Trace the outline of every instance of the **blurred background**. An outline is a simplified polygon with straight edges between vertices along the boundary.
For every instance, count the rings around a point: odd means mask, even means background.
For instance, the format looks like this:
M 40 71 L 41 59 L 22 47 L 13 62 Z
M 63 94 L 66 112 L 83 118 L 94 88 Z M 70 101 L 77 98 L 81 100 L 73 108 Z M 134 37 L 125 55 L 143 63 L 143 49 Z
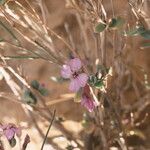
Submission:
M 125 119 L 122 121 L 131 121 L 135 126 L 129 125 L 125 123 L 125 129 L 128 134 L 128 144 L 131 145 L 131 149 L 140 150 L 146 150 L 150 149 L 150 116 L 149 87 L 145 90 L 142 86 L 145 81 L 149 83 L 150 65 L 149 48 L 141 49 L 141 46 L 146 40 L 138 36 L 136 37 L 125 37 L 121 39 L 117 36 L 114 42 L 114 37 L 118 32 L 115 33 L 109 32 L 106 44 L 107 48 L 107 54 L 106 65 L 110 66 L 115 63 L 116 58 L 112 58 L 114 48 L 112 45 L 120 42 L 120 53 L 123 53 L 124 61 L 132 68 L 132 72 L 127 69 L 119 75 L 117 73 L 112 76 L 109 86 L 110 92 L 114 88 L 120 88 L 121 102 L 125 109 L 127 110 L 123 117 L 125 118 L 130 116 L 131 120 Z M 58 120 L 61 120 L 61 125 L 68 130 L 71 135 L 83 146 L 86 139 L 85 133 L 90 134 L 94 127 L 91 123 L 86 129 L 83 125 L 83 119 L 86 111 L 80 104 L 74 102 L 74 94 L 69 92 L 68 87 L 68 82 L 65 82 L 60 79 L 60 66 L 56 67 L 56 65 L 52 64 L 45 60 L 39 59 L 20 59 L 6 59 L 7 65 L 12 67 L 18 73 L 22 75 L 29 83 L 36 80 L 48 90 L 48 95 L 44 97 L 46 105 L 53 112 L 56 108 L 56 115 Z M 30 5 L 34 8 L 43 22 L 52 30 L 68 42 L 73 47 L 80 50 L 81 57 L 83 54 L 82 50 L 87 49 L 87 57 L 92 65 L 94 61 L 94 54 L 95 44 L 93 30 L 93 24 L 87 19 L 87 15 L 78 10 L 74 9 L 72 6 L 71 0 L 29 0 L 30 6 L 25 0 L 17 0 L 28 10 L 32 12 Z M 30 137 L 31 142 L 27 145 L 27 150 L 39 150 L 42 144 L 44 135 L 45 135 L 49 124 L 48 120 L 44 119 L 37 113 L 29 113 L 21 103 L 16 102 L 15 97 L 11 94 L 12 92 L 2 73 L 1 72 L 0 89 L 0 113 L 1 123 L 5 124 L 10 122 L 22 127 L 23 129 L 21 138 L 23 139 L 27 133 Z M 113 12 L 112 9 L 111 0 L 104 0 L 103 4 L 107 13 L 107 17 L 109 18 L 113 17 L 114 12 L 116 16 L 120 16 L 130 23 L 132 27 L 136 25 L 136 19 L 130 8 L 129 1 L 121 0 L 113 0 Z M 55 126 L 52 127 L 49 133 L 47 142 L 45 145 L 45 150 L 62 149 L 69 149 L 68 146 L 72 145 L 76 147 L 76 142 L 67 140 L 63 135 L 65 135 Z M 138 5 L 139 1 L 131 1 L 137 8 L 141 7 L 141 15 L 139 18 L 149 30 L 150 26 L 149 10 L 150 6 L 149 0 L 142 1 L 142 6 Z M 8 56 L 21 53 L 18 50 L 16 53 L 16 47 L 6 43 L 2 43 L 0 47 L 5 49 L 1 50 L 1 55 Z M 63 53 L 67 56 L 65 49 L 67 49 L 66 45 L 52 34 L 52 38 L 54 42 L 55 48 Z M 1 27 L 0 32 L 1 37 L 11 42 L 10 36 Z M 16 81 L 24 92 L 25 87 L 19 83 L 10 70 L 6 71 L 14 81 Z M 25 47 L 29 49 L 37 49 L 35 47 L 22 39 L 22 42 Z M 21 32 L 29 37 L 33 37 L 29 30 L 22 29 Z M 80 6 L 87 5 L 87 1 L 85 0 L 80 5 L 80 1 L 72 0 L 75 4 Z M 86 33 L 88 43 L 84 43 L 84 38 L 82 30 L 83 26 Z M 20 143 L 13 148 L 7 147 L 6 150 L 12 149 L 15 150 L 20 150 Z M 115 81 L 119 82 L 120 86 L 116 86 L 114 83 Z M 13 7 L 13 3 L 10 2 L 9 6 Z M 116 63 L 123 64 L 120 60 Z M 93 4 L 97 2 L 93 0 Z M 134 107 L 136 111 L 134 115 Z M 83 148 L 73 148 L 76 149 L 81 149 Z M 18 38 L 21 35 L 17 35 Z M 125 43 L 121 43 L 123 40 Z M 117 78 L 120 75 L 120 79 Z

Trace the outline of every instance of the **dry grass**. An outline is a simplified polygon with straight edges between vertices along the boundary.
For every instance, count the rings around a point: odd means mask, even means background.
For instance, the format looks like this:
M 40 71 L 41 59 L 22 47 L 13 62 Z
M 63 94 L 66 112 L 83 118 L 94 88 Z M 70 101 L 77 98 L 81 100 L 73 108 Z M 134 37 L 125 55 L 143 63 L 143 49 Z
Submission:
M 54 1 L 39 0 L 28 2 L 28 0 L 22 1 L 21 0 L 15 1 L 8 0 L 6 3 L 0 6 L 0 24 L 1 28 L 0 55 L 1 61 L 0 68 L 3 78 L 1 81 L 2 89 L 0 93 L 1 100 L 4 105 L 3 99 L 8 100 L 7 108 L 14 104 L 14 113 L 18 108 L 15 106 L 21 106 L 20 110 L 24 112 L 22 119 L 25 123 L 24 117 L 28 118 L 28 123 L 27 128 L 35 127 L 42 138 L 44 138 L 47 126 L 53 117 L 53 110 L 56 109 L 56 115 L 51 132 L 54 133 L 56 129 L 59 135 L 49 136 L 47 142 L 56 149 L 65 149 L 63 146 L 67 143 L 70 147 L 73 146 L 79 149 L 94 150 L 105 150 L 114 148 L 125 150 L 145 150 L 150 148 L 149 140 L 150 130 L 149 126 L 150 120 L 150 112 L 149 91 L 150 87 L 149 80 L 149 64 L 150 64 L 148 47 L 143 49 L 143 44 L 149 44 L 149 29 L 150 25 L 149 12 L 149 1 L 143 0 L 86 0 L 80 1 L 78 0 Z M 91 86 L 91 92 L 93 96 L 100 104 L 98 108 L 92 113 L 85 112 L 78 102 L 74 104 L 73 100 L 75 94 L 68 93 L 67 88 L 67 82 L 57 79 L 56 76 L 60 76 L 59 71 L 64 62 L 72 55 L 81 59 L 85 64 L 83 68 L 88 75 L 101 75 L 104 80 L 103 88 L 98 89 Z M 30 82 L 33 79 L 37 79 L 42 82 L 45 82 L 51 90 L 49 97 L 42 96 L 38 91 L 31 87 Z M 29 105 L 22 100 L 22 95 L 26 89 L 30 90 L 36 96 L 38 103 L 35 105 Z M 147 36 L 144 35 L 138 31 L 136 34 L 131 34 L 131 30 L 136 28 L 136 26 L 144 26 Z M 64 143 L 54 141 L 56 136 L 65 138 Z M 76 129 L 81 125 L 81 122 L 85 125 L 76 131 L 69 130 L 69 127 Z M 69 125 L 69 120 L 73 120 L 78 121 L 73 125 Z M 5 120 L 2 112 L 1 123 L 5 123 Z M 110 25 L 112 18 L 118 23 Z M 111 76 L 107 71 L 108 67 L 112 69 Z M 3 113 L 7 116 L 11 116 L 10 111 Z M 39 140 L 38 149 L 40 149 L 42 142 Z M 56 81 L 49 81 L 50 78 Z M 28 149 L 32 149 L 29 144 Z M 31 138 L 33 130 L 31 130 Z

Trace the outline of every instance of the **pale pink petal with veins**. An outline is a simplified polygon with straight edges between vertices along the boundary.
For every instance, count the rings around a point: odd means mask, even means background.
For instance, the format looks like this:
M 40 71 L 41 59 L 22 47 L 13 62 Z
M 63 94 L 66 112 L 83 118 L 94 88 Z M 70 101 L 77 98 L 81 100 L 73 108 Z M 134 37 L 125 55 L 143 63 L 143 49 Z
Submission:
M 92 112 L 95 108 L 97 105 L 95 101 L 90 98 L 89 98 L 85 96 L 84 95 L 81 101 L 81 105 L 85 107 L 89 112 Z
M 68 64 L 73 72 L 79 71 L 81 69 L 82 65 L 82 63 L 80 59 L 78 58 L 73 58 L 75 59 L 71 59 L 68 63 Z
M 76 79 L 71 79 L 71 82 L 69 87 L 70 91 L 75 92 L 76 92 L 80 89 L 80 85 L 78 79 L 79 78 L 74 78 Z
M 4 131 L 4 134 L 8 140 L 10 140 L 14 137 L 15 133 L 12 129 L 8 129 Z
M 1 125 L 0 127 L 3 131 L 3 135 L 5 135 L 5 137 L 9 140 L 11 140 L 15 135 L 16 133 L 17 136 L 21 136 L 21 128 L 16 127 L 16 125 L 11 123 L 10 123 L 6 125 Z
M 82 87 L 84 87 L 87 83 L 88 79 L 88 75 L 84 73 L 82 73 L 77 76 L 79 86 Z
M 70 67 L 71 66 L 65 65 L 63 65 L 61 71 L 61 76 L 66 79 L 71 78 L 72 74 Z

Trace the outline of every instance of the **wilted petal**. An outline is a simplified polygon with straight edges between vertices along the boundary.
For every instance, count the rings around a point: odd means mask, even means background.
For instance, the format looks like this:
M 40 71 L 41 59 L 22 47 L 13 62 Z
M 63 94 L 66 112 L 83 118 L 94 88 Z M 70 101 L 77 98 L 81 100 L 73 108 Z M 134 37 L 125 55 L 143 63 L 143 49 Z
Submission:
M 84 87 L 86 84 L 88 79 L 88 75 L 84 73 L 82 73 L 78 75 L 77 80 L 78 78 L 78 83 L 80 87 Z
M 4 134 L 8 140 L 10 140 L 14 137 L 15 133 L 12 129 L 8 129 L 4 131 Z
M 67 78 L 66 79 L 71 77 L 72 73 L 69 65 L 63 65 L 61 71 L 61 75 L 63 78 Z
M 20 137 L 22 132 L 21 133 L 21 128 L 15 128 L 15 132 L 18 137 Z
M 89 112 L 92 112 L 97 105 L 96 105 L 95 101 L 85 96 L 83 96 L 81 103 L 81 105 L 85 107 Z
M 75 59 L 71 59 L 68 64 L 73 72 L 78 71 L 82 66 L 81 60 L 78 58 L 73 58 Z
M 74 78 L 76 79 L 71 79 L 71 82 L 69 88 L 72 92 L 76 92 L 80 89 L 80 85 L 78 79 L 79 78 Z

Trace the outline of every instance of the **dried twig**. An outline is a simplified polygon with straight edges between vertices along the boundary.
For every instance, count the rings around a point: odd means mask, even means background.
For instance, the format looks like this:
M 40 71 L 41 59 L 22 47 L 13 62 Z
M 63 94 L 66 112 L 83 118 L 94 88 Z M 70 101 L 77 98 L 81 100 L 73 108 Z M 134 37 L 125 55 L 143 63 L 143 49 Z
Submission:
M 43 150 L 45 142 L 46 142 L 47 137 L 52 125 L 55 118 L 55 115 L 56 111 L 55 109 L 53 114 L 52 119 L 49 126 L 47 131 L 43 142 L 41 148 L 41 150 Z

